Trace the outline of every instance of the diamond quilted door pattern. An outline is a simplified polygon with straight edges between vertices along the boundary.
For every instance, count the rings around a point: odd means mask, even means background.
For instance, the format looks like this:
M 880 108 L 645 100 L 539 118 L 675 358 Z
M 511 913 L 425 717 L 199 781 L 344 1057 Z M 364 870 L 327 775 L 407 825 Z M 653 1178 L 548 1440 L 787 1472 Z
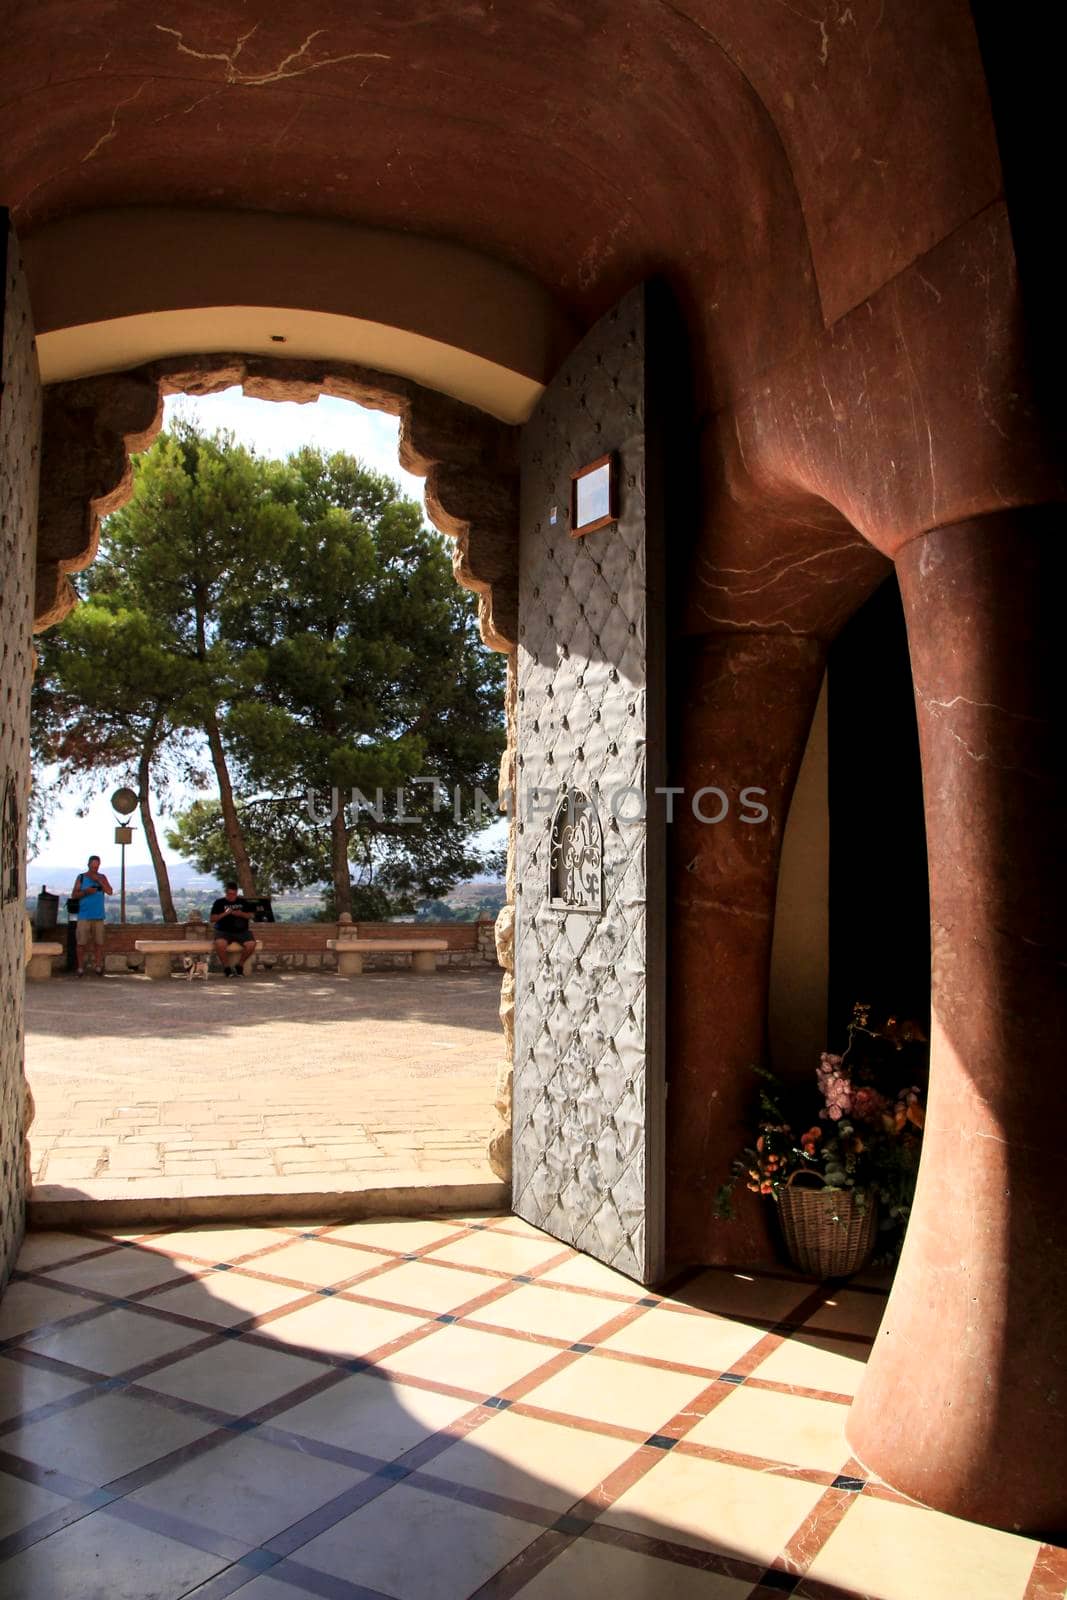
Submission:
M 646 361 L 650 300 L 645 288 L 634 291 L 592 330 L 548 388 L 523 434 L 519 597 L 515 1067 L 513 1113 L 513 1189 L 515 1210 L 525 1219 L 645 1284 L 656 1281 L 663 1265 L 664 968 L 662 803 L 652 793 L 663 780 L 663 672 L 660 495 L 651 482 L 659 452 L 648 449 Z M 613 451 L 617 459 L 618 521 L 578 539 L 570 533 L 571 473 Z M 581 879 L 583 894 L 572 910 L 561 896 L 560 884 Z

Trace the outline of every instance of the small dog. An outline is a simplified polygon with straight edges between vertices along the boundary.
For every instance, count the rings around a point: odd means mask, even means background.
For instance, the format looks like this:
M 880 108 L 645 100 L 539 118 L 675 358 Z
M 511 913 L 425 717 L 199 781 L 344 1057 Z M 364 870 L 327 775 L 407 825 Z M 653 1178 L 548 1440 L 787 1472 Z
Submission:
M 182 956 L 182 963 L 188 980 L 191 981 L 195 978 L 201 978 L 206 981 L 208 977 L 208 959 L 206 955 L 198 953 L 197 954 Z

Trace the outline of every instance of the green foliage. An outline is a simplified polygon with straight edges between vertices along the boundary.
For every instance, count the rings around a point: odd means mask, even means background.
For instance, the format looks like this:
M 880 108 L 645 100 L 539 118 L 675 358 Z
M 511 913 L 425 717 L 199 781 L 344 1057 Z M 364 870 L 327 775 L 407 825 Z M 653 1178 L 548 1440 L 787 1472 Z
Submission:
M 455 584 L 443 539 L 424 527 L 416 504 L 396 498 L 393 484 L 344 456 L 304 449 L 292 459 L 284 490 L 299 526 L 262 570 L 257 588 L 232 593 L 223 611 L 224 632 L 241 647 L 255 693 L 230 703 L 225 734 L 252 787 L 284 789 L 302 816 L 308 795 L 325 811 L 335 790 L 341 806 L 358 790 L 369 806 L 348 811 L 349 853 L 356 866 L 355 887 L 383 890 L 395 915 L 426 895 L 440 894 L 482 865 L 469 846 L 477 827 L 475 788 L 493 789 L 503 740 L 501 710 L 504 664 L 478 641 L 475 602 Z M 462 795 L 458 814 L 412 780 L 431 775 Z M 395 792 L 406 789 L 402 811 Z
M 329 875 L 328 841 L 322 830 L 313 830 L 294 822 L 289 805 L 270 801 L 255 801 L 237 804 L 238 816 L 260 894 L 284 892 L 324 881 Z M 181 811 L 166 832 L 166 843 L 199 870 L 223 882 L 233 877 L 233 860 L 217 800 L 197 800 Z
M 61 627 L 41 636 L 31 707 L 31 736 L 35 776 L 31 800 L 31 849 L 38 849 L 47 835 L 48 819 L 62 795 L 72 789 L 100 791 L 116 781 L 131 782 L 147 808 L 151 787 L 164 796 L 172 782 L 187 784 L 199 781 L 199 768 L 179 734 L 183 724 L 181 673 L 164 649 L 144 612 L 105 592 L 84 600 Z M 41 782 L 41 768 L 56 766 L 59 774 L 47 785 Z M 159 885 L 161 898 L 167 904 L 166 875 Z
M 167 841 L 202 870 L 229 878 L 240 849 L 261 885 L 277 890 L 330 881 L 339 902 L 352 892 L 337 847 L 365 904 L 386 915 L 409 909 L 484 867 L 472 841 L 485 820 L 475 813 L 475 789 L 494 790 L 503 737 L 501 704 L 505 664 L 479 643 L 475 602 L 453 580 L 446 541 L 423 525 L 419 506 L 399 496 L 394 483 L 348 456 L 304 449 L 284 463 L 263 461 L 225 435 L 209 438 L 179 421 L 135 462 L 134 497 L 104 525 L 99 558 L 83 579 L 83 603 L 45 642 L 34 711 L 34 750 L 40 762 L 61 760 L 67 775 L 152 773 L 157 786 L 170 774 L 203 787 L 209 751 L 221 798 L 198 800 L 176 818 Z M 379 815 L 350 811 L 332 828 L 314 821 L 305 801 L 311 792 L 327 807 L 331 790 L 383 798 Z M 461 791 L 459 814 L 411 782 L 425 774 Z M 398 810 L 396 789 L 406 785 L 406 816 Z
M 460 912 L 444 900 L 436 898 L 432 898 L 421 901 L 416 908 L 416 920 L 438 923 L 453 922 L 475 919 L 461 916 Z
M 351 893 L 349 910 L 355 922 L 381 922 L 402 914 L 411 908 L 396 903 L 385 890 L 373 884 L 354 884 Z M 315 921 L 336 922 L 338 917 L 338 906 L 334 892 L 329 890 L 324 894 L 321 909 L 316 912 Z

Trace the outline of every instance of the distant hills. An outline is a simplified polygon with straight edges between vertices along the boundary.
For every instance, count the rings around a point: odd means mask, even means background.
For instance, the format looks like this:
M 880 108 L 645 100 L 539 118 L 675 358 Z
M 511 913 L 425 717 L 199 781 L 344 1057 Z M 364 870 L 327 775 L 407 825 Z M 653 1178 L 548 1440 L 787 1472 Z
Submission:
M 503 881 L 499 878 L 482 876 L 454 886 L 444 898 L 451 904 L 463 905 L 478 901 L 487 895 L 491 895 L 498 890 Z
M 43 885 L 53 892 L 67 892 L 79 872 L 84 870 L 84 862 L 73 866 L 32 861 L 27 868 L 27 893 L 37 893 Z M 216 880 L 183 863 L 178 863 L 167 866 L 173 888 L 202 888 L 214 884 Z M 155 872 L 150 865 L 127 866 L 126 879 L 128 890 L 156 888 Z M 105 861 L 104 867 L 116 888 L 118 883 L 118 864 Z
M 67 893 L 78 873 L 84 869 L 84 863 L 76 865 L 56 865 L 49 863 L 32 862 L 27 866 L 27 894 L 36 894 L 43 885 L 53 892 Z M 478 901 L 498 888 L 501 880 L 495 878 L 479 877 L 457 886 L 446 897 L 451 904 L 462 905 Z M 168 865 L 170 881 L 174 889 L 205 889 L 215 886 L 218 880 L 182 863 Z M 127 866 L 126 882 L 128 891 L 156 888 L 155 873 L 150 865 Z M 116 889 L 118 885 L 118 866 L 105 861 L 104 868 Z

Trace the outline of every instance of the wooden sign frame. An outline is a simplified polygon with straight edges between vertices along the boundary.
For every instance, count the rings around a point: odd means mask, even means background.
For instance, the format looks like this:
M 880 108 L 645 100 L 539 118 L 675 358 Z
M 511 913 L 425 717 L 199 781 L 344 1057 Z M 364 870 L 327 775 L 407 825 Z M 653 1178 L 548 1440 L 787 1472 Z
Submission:
M 571 536 L 575 538 L 582 537 L 618 521 L 618 460 L 615 452 L 610 452 L 571 473 Z M 582 479 L 607 469 L 608 511 L 604 514 L 581 524 L 578 519 L 579 485 Z

